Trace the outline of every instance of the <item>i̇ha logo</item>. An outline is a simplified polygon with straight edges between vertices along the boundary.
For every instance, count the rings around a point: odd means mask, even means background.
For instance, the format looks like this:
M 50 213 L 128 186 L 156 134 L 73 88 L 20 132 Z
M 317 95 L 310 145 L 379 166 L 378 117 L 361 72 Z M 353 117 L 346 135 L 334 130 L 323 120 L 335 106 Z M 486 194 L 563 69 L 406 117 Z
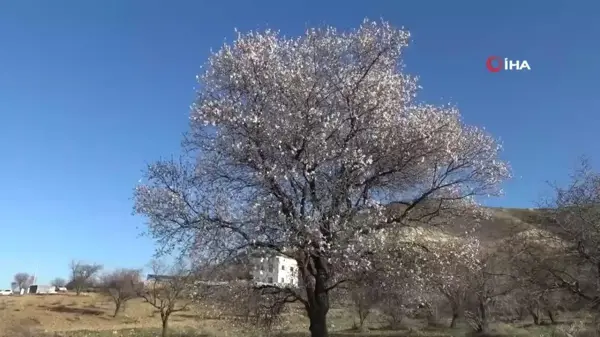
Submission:
M 507 58 L 502 58 L 498 56 L 489 56 L 486 62 L 486 66 L 489 71 L 494 73 L 498 72 L 502 70 L 509 71 L 515 71 L 532 70 L 527 60 L 511 60 Z

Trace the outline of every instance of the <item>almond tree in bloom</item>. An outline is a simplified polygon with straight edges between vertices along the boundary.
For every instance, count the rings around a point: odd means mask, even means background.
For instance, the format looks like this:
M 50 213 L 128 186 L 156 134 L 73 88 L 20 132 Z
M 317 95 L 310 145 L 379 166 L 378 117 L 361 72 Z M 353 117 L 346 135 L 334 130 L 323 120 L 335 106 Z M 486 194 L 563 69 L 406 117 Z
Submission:
M 483 271 L 484 265 L 480 259 L 484 256 L 485 250 L 477 237 L 473 236 L 470 232 L 478 228 L 479 222 L 490 215 L 483 208 L 475 212 L 471 212 L 469 218 L 453 218 L 453 228 L 460 224 L 459 228 L 471 228 L 461 237 L 451 235 L 443 231 L 443 226 L 439 228 L 404 228 L 400 231 L 388 236 L 394 249 L 386 247 L 385 252 L 391 259 L 387 264 L 393 278 L 402 283 L 409 283 L 410 292 L 420 294 L 418 301 L 424 309 L 429 309 L 430 319 L 436 320 L 435 313 L 435 304 L 440 301 L 440 295 L 447 301 L 452 311 L 452 318 L 450 327 L 455 327 L 458 319 L 464 314 L 466 304 L 469 294 L 473 292 L 473 280 L 478 278 Z M 382 262 L 386 258 L 379 258 Z M 466 227 L 465 222 L 471 225 Z M 390 253 L 396 250 L 396 254 Z
M 600 307 L 600 173 L 593 170 L 589 162 L 584 158 L 578 168 L 571 176 L 570 182 L 565 186 L 554 186 L 554 194 L 551 199 L 545 203 L 543 230 L 536 234 L 535 240 L 526 247 L 527 257 L 536 267 L 533 275 L 541 274 L 545 276 L 543 283 L 535 280 L 545 288 L 550 289 L 563 289 L 588 304 L 593 311 L 597 311 Z
M 510 242 L 501 242 L 499 243 L 489 244 L 476 250 L 477 254 L 469 277 L 469 291 L 467 299 L 467 309 L 465 313 L 467 321 L 477 333 L 488 334 L 490 330 L 491 309 L 495 307 L 499 300 L 505 297 L 516 289 L 517 285 L 515 282 L 516 278 L 512 273 L 513 261 L 509 254 L 511 250 Z
M 555 259 L 565 246 L 560 237 L 553 233 L 539 228 L 534 228 L 509 237 L 511 250 L 510 254 L 512 270 L 517 277 L 516 282 L 517 287 L 511 297 L 513 307 L 517 308 L 519 316 L 524 317 L 527 313 L 532 317 L 534 324 L 539 325 L 543 324 L 545 315 L 554 325 L 559 307 L 572 305 L 578 299 L 558 284 L 553 276 L 552 271 L 547 269 L 551 260 L 552 267 L 558 269 L 563 265 L 564 261 Z
M 427 222 L 436 216 L 456 210 L 463 212 L 475 208 L 474 196 L 498 194 L 498 184 L 510 175 L 507 165 L 498 158 L 499 146 L 493 138 L 481 129 L 464 124 L 456 107 L 425 104 L 417 101 L 417 78 L 403 72 L 402 53 L 409 40 L 409 33 L 383 22 L 364 21 L 358 29 L 343 33 L 333 28 L 309 29 L 301 37 L 285 37 L 274 31 L 239 33 L 236 40 L 212 54 L 198 80 L 200 84 L 190 118 L 190 130 L 184 141 L 186 155 L 179 161 L 160 161 L 148 167 L 145 181 L 136 188 L 135 211 L 147 217 L 149 233 L 166 249 L 175 248 L 221 259 L 246 251 L 262 250 L 291 257 L 298 262 L 302 289 L 284 288 L 286 301 L 300 301 L 307 311 L 312 336 L 328 336 L 326 317 L 329 309 L 329 292 L 344 280 L 349 271 L 369 268 L 369 253 L 388 230 L 419 222 Z M 403 206 L 390 213 L 385 206 L 393 202 Z
M 424 233 L 416 233 L 418 237 L 405 235 L 409 238 L 398 238 L 403 234 L 407 234 L 405 230 L 392 233 L 386 240 L 384 249 L 380 250 L 381 255 L 376 257 L 372 264 L 372 269 L 377 271 L 377 278 L 378 284 L 373 287 L 381 294 L 377 306 L 387 321 L 389 329 L 394 330 L 399 329 L 403 319 L 416 314 L 419 310 L 427 306 L 428 298 L 426 290 L 426 281 L 427 275 L 426 270 L 422 268 L 427 260 L 424 253 L 428 251 L 426 246 L 420 245 L 419 240 Z
M 466 238 L 452 238 L 437 242 L 430 242 L 428 245 L 429 251 L 426 268 L 427 280 L 429 286 L 442 295 L 448 302 L 452 311 L 452 318 L 450 326 L 452 328 L 456 327 L 457 320 L 463 315 L 468 294 L 471 289 L 471 283 L 473 276 L 480 272 L 480 267 L 479 260 L 481 247 L 479 241 L 475 238 L 470 237 Z

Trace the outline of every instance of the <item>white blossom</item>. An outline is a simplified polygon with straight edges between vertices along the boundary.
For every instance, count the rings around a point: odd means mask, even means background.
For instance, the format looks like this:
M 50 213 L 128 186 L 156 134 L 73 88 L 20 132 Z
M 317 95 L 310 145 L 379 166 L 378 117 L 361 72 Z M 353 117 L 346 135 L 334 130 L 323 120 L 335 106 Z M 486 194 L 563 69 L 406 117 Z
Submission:
M 149 167 L 146 182 L 136 188 L 136 212 L 147 217 L 150 233 L 164 245 L 199 251 L 202 256 L 215 255 L 221 258 L 246 249 L 262 249 L 282 253 L 297 259 L 306 287 L 299 298 L 311 295 L 316 282 L 325 282 L 331 288 L 349 272 L 372 267 L 370 254 L 378 250 L 399 227 L 440 223 L 452 217 L 477 212 L 474 196 L 499 194 L 499 183 L 510 176 L 508 165 L 499 158 L 500 147 L 491 135 L 479 128 L 464 124 L 457 108 L 450 105 L 438 106 L 418 102 L 416 97 L 419 86 L 416 77 L 403 72 L 402 55 L 411 35 L 386 23 L 365 20 L 357 30 L 341 32 L 331 27 L 307 30 L 304 35 L 294 38 L 284 37 L 275 31 L 239 33 L 238 38 L 212 54 L 199 77 L 198 96 L 190 114 L 190 130 L 185 143 L 188 156 L 179 161 L 163 161 Z

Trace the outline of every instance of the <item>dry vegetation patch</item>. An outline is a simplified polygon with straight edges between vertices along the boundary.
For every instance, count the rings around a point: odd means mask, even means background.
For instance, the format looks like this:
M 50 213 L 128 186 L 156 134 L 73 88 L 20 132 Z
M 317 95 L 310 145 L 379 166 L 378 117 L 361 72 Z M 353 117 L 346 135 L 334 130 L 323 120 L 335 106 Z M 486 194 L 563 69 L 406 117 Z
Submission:
M 112 330 L 117 329 L 155 327 L 160 326 L 160 320 L 155 317 L 154 310 L 140 299 L 135 299 L 128 302 L 123 315 L 115 318 L 111 317 L 114 311 L 114 304 L 104 296 L 96 294 L 87 296 L 56 295 L 40 296 L 17 296 L 5 298 L 0 298 L 0 331 L 7 331 L 9 327 L 21 325 L 22 321 L 35 319 L 40 327 L 47 331 L 100 330 Z M 178 317 L 173 320 L 173 325 L 190 325 L 195 320 L 191 314 L 187 312 L 188 316 Z
M 21 337 L 59 337 L 147 337 L 159 335 L 161 322 L 156 310 L 140 299 L 130 300 L 122 316 L 112 317 L 114 303 L 97 293 L 86 296 L 59 295 L 39 296 L 20 296 L 0 298 L 0 336 Z M 453 329 L 438 327 L 428 327 L 426 322 L 408 319 L 404 320 L 398 330 L 390 331 L 385 329 L 386 321 L 377 311 L 366 320 L 367 329 L 360 331 L 353 329 L 357 319 L 356 315 L 350 309 L 332 308 L 330 315 L 331 337 L 351 337 L 368 336 L 372 337 L 415 336 L 468 336 L 468 329 L 464 326 Z M 267 336 L 264 331 L 236 325 L 226 317 L 216 318 L 206 314 L 200 307 L 194 306 L 188 310 L 173 314 L 171 337 L 200 337 L 204 336 L 223 337 L 250 337 Z M 492 334 L 499 336 L 566 336 L 566 332 L 586 329 L 582 325 L 583 319 L 574 318 L 562 325 L 550 326 L 534 326 L 525 322 L 510 324 L 495 322 L 492 328 Z M 308 320 L 301 311 L 293 310 L 285 317 L 283 326 L 271 336 L 294 337 L 308 336 L 305 330 Z

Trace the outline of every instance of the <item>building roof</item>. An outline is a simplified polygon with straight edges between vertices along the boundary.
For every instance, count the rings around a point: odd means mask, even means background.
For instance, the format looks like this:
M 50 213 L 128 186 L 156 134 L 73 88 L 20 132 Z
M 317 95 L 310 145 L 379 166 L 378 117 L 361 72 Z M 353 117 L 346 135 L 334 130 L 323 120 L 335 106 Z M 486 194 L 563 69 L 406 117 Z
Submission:
M 147 280 L 167 280 L 175 278 L 173 277 L 175 276 L 166 275 L 148 274 L 147 276 Z

